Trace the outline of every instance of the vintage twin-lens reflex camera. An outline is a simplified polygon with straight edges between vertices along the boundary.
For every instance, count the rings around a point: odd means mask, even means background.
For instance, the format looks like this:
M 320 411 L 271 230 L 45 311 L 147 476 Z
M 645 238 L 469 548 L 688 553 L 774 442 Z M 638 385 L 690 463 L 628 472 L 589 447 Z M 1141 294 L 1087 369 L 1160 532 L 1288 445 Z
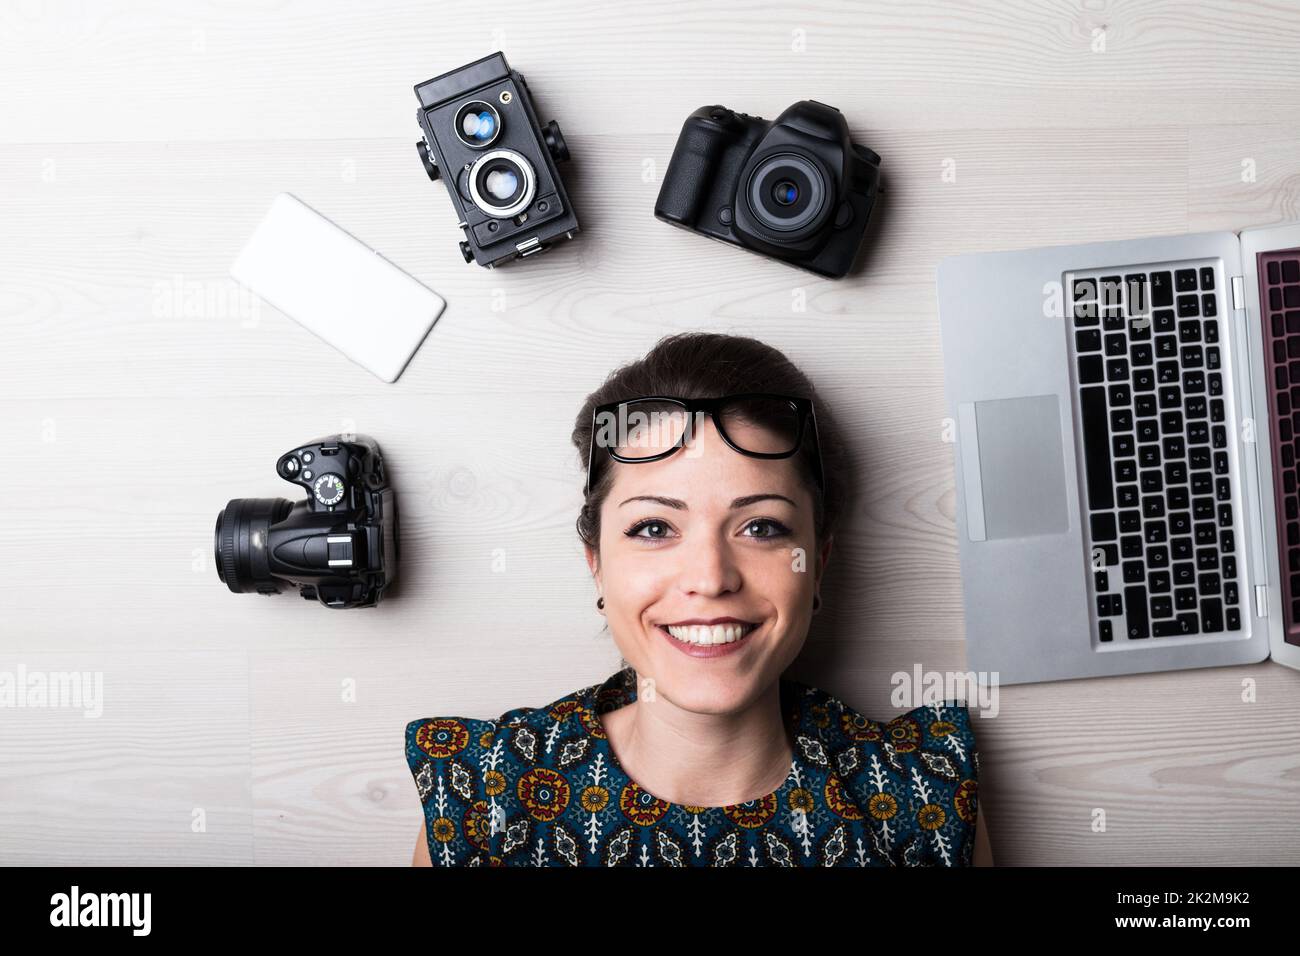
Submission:
M 656 217 L 717 240 L 740 246 L 825 276 L 840 278 L 848 273 L 862 241 L 879 188 L 879 156 L 868 148 L 851 142 L 847 124 L 839 110 L 811 99 L 795 103 L 770 122 L 719 106 L 702 107 L 685 120 L 655 205 Z
M 308 492 L 306 499 L 293 503 L 284 498 L 232 499 L 218 515 L 215 531 L 215 555 L 218 577 L 234 592 L 280 593 L 281 585 L 297 585 L 303 597 L 333 608 L 369 607 L 377 604 L 396 575 L 399 556 L 398 521 L 394 491 L 389 485 L 380 448 L 371 437 L 336 435 L 296 447 L 278 458 L 276 474 Z
M 416 115 L 425 137 L 415 144 L 429 178 L 445 182 L 466 238 L 459 244 L 465 260 L 489 267 L 540 252 L 560 239 L 572 237 L 579 229 L 578 220 L 555 165 L 570 156 L 556 121 L 541 126 L 522 75 L 511 70 L 499 52 L 414 86 L 420 107 Z

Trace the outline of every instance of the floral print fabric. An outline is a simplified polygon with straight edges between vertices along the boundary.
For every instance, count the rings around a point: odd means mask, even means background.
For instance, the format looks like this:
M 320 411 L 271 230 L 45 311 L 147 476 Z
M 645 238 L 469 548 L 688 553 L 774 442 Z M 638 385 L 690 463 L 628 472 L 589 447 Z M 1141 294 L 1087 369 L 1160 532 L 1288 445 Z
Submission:
M 873 721 L 820 689 L 782 678 L 781 705 L 793 728 L 794 756 L 789 775 L 777 791 L 757 800 L 720 807 L 690 806 L 663 801 L 633 782 L 618 763 L 597 715 L 636 700 L 637 674 L 628 666 L 599 684 L 581 689 L 540 708 L 518 707 L 493 720 L 443 716 L 412 721 L 406 726 L 406 755 L 425 814 L 430 857 L 434 866 L 951 866 L 971 863 L 978 804 L 978 756 L 967 706 L 953 699 L 922 706 L 886 722 Z

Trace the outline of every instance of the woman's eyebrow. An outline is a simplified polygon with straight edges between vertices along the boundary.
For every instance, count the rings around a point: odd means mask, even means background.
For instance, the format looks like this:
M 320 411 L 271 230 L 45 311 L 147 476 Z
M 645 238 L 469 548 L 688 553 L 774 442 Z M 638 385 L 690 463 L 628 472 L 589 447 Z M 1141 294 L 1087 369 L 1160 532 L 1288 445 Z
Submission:
M 792 506 L 797 507 L 796 503 L 786 496 L 775 493 L 761 493 L 735 498 L 730 505 L 731 509 L 742 508 L 761 501 L 774 499 L 787 502 Z M 635 501 L 649 501 L 680 510 L 688 510 L 687 503 L 679 499 L 652 495 L 641 495 L 631 497 L 620 503 L 619 507 Z
M 680 510 L 687 510 L 687 505 L 683 500 L 666 497 L 651 495 L 637 495 L 629 498 L 620 503 L 619 507 L 635 501 L 648 501 L 661 504 L 665 506 Z
M 760 501 L 773 499 L 784 501 L 797 508 L 797 504 L 791 499 L 786 496 L 775 493 L 761 493 L 737 498 L 732 501 L 731 506 L 733 509 L 746 507 Z

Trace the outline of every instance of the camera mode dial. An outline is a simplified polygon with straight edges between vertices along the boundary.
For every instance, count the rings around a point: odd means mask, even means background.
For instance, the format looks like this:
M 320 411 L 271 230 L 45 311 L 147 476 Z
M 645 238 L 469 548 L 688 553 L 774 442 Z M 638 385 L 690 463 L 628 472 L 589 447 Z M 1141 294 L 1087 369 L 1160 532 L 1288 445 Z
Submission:
M 345 484 L 338 474 L 327 473 L 319 476 L 312 486 L 313 494 L 317 501 L 325 505 L 336 505 L 343 499 L 345 492 Z

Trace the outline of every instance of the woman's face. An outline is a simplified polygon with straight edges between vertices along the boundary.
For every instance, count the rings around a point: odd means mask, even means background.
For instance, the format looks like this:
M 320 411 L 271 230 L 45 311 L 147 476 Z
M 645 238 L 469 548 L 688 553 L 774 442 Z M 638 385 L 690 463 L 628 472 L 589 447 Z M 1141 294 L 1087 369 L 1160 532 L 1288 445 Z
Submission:
M 609 462 L 615 473 L 611 489 L 602 506 L 599 556 L 588 549 L 587 558 L 605 602 L 604 611 L 617 647 L 641 678 L 655 680 L 655 690 L 680 707 L 698 713 L 724 713 L 741 709 L 779 678 L 800 651 L 808 632 L 813 602 L 831 546 L 828 540 L 820 556 L 816 552 L 813 497 L 800 478 L 793 459 L 755 459 L 727 447 L 706 415 L 687 447 L 663 460 L 633 464 Z M 744 635 L 732 643 L 699 644 L 705 631 L 714 640 Z

